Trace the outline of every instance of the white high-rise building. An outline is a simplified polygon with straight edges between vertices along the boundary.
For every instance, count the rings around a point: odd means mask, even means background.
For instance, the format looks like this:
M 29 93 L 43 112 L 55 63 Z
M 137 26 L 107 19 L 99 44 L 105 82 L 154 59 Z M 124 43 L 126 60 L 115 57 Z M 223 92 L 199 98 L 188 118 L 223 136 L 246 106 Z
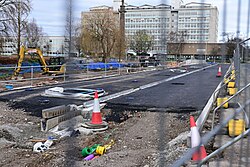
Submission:
M 154 6 L 150 5 L 136 6 L 129 5 L 125 7 L 126 12 L 125 15 L 125 33 L 128 39 L 134 36 L 138 30 L 146 30 L 149 35 L 153 36 L 154 40 L 154 46 L 153 51 L 158 52 L 165 52 L 166 44 L 170 42 L 177 42 L 182 38 L 182 42 L 197 43 L 213 43 L 217 42 L 218 32 L 218 12 L 217 7 L 212 6 L 211 4 L 201 3 L 189 3 L 185 5 L 182 5 L 178 8 L 174 8 L 170 5 L 162 4 Z M 179 4 L 180 4 L 181 0 L 174 1 Z M 174 41 L 171 39 L 175 38 Z
M 129 5 L 125 7 L 126 12 L 125 15 L 125 35 L 126 35 L 128 39 L 130 39 L 134 36 L 137 31 L 141 30 L 145 30 L 148 34 L 154 38 L 154 46 L 153 50 L 155 51 L 166 52 L 166 48 L 164 43 L 162 42 L 167 39 L 167 35 L 171 30 L 171 5 L 161 4 L 160 5 L 154 6 L 150 5 L 136 6 Z
M 211 5 L 206 3 L 194 3 L 194 2 L 183 5 L 182 6 L 183 0 L 171 0 L 171 5 L 164 4 L 154 5 L 150 5 L 146 4 L 141 6 L 125 5 L 125 34 L 128 42 L 135 35 L 137 31 L 141 30 L 145 30 L 153 39 L 154 46 L 152 51 L 156 52 L 167 53 L 167 43 L 177 43 L 180 41 L 184 43 L 216 43 L 218 36 L 218 11 L 217 7 Z M 111 12 L 117 13 L 123 0 L 113 0 L 113 7 L 109 7 Z M 82 13 L 88 13 L 87 11 Z
M 189 3 L 185 5 L 183 5 L 178 9 L 178 31 L 185 31 L 187 36 L 187 42 L 194 43 L 199 43 L 204 42 L 215 43 L 217 42 L 218 34 L 218 11 L 217 7 L 210 5 L 212 4 L 200 3 Z

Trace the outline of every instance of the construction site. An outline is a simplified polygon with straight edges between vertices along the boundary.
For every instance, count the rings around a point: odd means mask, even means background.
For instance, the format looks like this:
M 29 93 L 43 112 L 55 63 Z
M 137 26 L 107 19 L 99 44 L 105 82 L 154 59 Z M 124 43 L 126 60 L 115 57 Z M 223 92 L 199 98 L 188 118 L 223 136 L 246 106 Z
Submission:
M 54 1 L 41 3 L 35 0 L 31 1 L 27 0 L 17 2 L 0 0 L 0 14 L 4 19 L 0 21 L 0 166 L 5 167 L 151 167 L 207 167 L 250 166 L 249 152 L 250 82 L 249 73 L 250 69 L 249 58 L 249 25 L 242 25 L 240 20 L 247 17 L 247 24 L 250 20 L 250 6 L 246 15 L 241 15 L 241 11 L 246 12 L 241 1 L 227 1 L 211 4 L 201 0 L 193 2 L 178 0 L 156 4 L 141 4 L 135 0 L 133 5 L 123 0 L 114 0 L 112 6 L 103 5 L 93 2 L 94 8 L 87 3 L 83 4 L 67 0 L 63 13 L 61 4 Z M 227 9 L 238 6 L 236 34 L 231 33 L 232 28 L 227 23 Z M 33 27 L 37 38 L 42 30 L 42 20 L 47 23 L 43 26 L 52 29 L 47 33 L 63 31 L 64 35 L 43 35 L 39 40 L 34 37 Z M 17 13 L 18 37 L 10 35 L 13 11 Z M 40 17 L 39 11 L 43 13 L 37 25 L 35 20 L 25 20 L 29 14 Z M 66 16 L 64 26 L 53 18 L 60 14 Z M 82 17 L 77 28 L 74 22 L 75 14 Z M 49 5 L 54 11 L 50 12 L 44 4 Z M 245 26 L 248 32 L 243 33 Z M 55 7 L 60 6 L 60 10 Z M 60 15 L 59 20 L 63 20 Z
M 21 166 L 158 166 L 162 164 L 166 166 L 171 166 L 187 152 L 189 151 L 190 147 L 195 148 L 201 140 L 201 135 L 208 133 L 219 123 L 227 119 L 228 113 L 230 117 L 234 116 L 231 107 L 235 107 L 234 96 L 242 92 L 235 89 L 235 67 L 229 64 L 225 65 L 208 64 L 203 61 L 191 60 L 180 64 L 173 62 L 163 66 L 153 67 L 125 67 L 100 71 L 84 70 L 80 73 L 74 74 L 70 73 L 60 77 L 54 76 L 27 78 L 16 80 L 13 85 L 8 81 L 1 93 L 1 149 L 4 153 L 1 157 L 1 166 L 12 166 L 18 163 Z M 203 146 L 204 153 L 195 155 L 190 160 L 183 163 L 184 166 L 194 165 L 207 157 L 219 148 L 221 143 L 230 139 L 223 137 L 227 134 L 234 136 L 231 127 L 223 126 L 215 137 Z M 217 162 L 217 158 L 225 160 L 226 152 L 221 152 L 205 163 L 209 165 Z M 210 85 L 204 79 L 208 77 L 212 79 L 214 83 Z M 203 128 L 202 133 L 198 131 L 196 124 Z M 245 121 L 246 115 L 236 116 Z M 190 128 L 192 133 L 197 135 L 193 137 L 190 133 Z M 236 133 L 241 133 L 243 129 L 239 129 Z M 25 76 L 36 76 L 30 74 Z M 221 113 L 215 112 L 219 109 Z

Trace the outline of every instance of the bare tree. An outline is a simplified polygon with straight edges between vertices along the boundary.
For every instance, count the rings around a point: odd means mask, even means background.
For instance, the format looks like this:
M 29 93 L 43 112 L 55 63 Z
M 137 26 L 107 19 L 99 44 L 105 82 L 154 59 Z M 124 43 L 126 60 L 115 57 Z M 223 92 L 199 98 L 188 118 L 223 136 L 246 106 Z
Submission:
M 13 43 L 14 48 L 15 47 L 17 47 L 17 52 L 19 53 L 20 46 L 21 40 L 21 31 L 23 28 L 25 24 L 25 18 L 26 20 L 30 11 L 30 0 L 0 0 L 0 36 L 11 36 L 11 38 L 15 38 L 14 40 L 12 39 L 12 41 L 18 41 L 17 42 Z
M 231 58 L 232 58 L 234 54 L 234 50 L 235 50 L 237 45 L 237 41 L 239 41 L 239 42 L 243 40 L 240 38 L 239 38 L 232 36 L 230 37 L 228 36 L 226 44 L 226 49 L 227 55 Z
M 83 28 L 81 42 L 82 43 L 81 47 L 84 52 L 84 54 L 92 56 L 92 57 L 97 56 L 102 53 L 102 49 L 100 45 L 100 42 L 99 42 L 94 38 L 93 37 L 89 32 L 87 29 Z
M 182 52 L 185 40 L 187 37 L 187 32 L 183 31 L 179 32 L 175 32 L 171 31 L 168 35 L 167 44 L 168 42 L 168 53 L 173 54 L 181 55 L 179 54 Z
M 77 50 L 79 56 L 80 56 L 82 47 L 81 48 L 82 44 L 82 27 L 80 23 L 79 23 L 74 26 L 73 27 L 73 34 L 72 32 L 73 36 L 72 39 L 72 43 L 73 47 Z
M 221 48 L 216 48 L 214 46 L 210 52 L 210 55 L 216 56 L 221 52 Z
M 0 33 L 1 37 L 3 35 L 7 35 L 8 31 L 8 29 L 9 25 L 8 24 L 10 20 L 11 22 L 11 14 L 15 12 L 17 8 L 17 5 L 15 1 L 11 0 L 0 0 Z
M 27 23 L 27 26 L 25 30 L 25 40 L 27 43 L 28 47 L 41 47 L 43 40 L 42 42 L 42 38 L 44 35 L 44 34 L 42 29 L 43 28 L 38 26 L 35 19 L 33 17 L 32 21 Z
M 142 53 L 146 53 L 150 50 L 152 49 L 153 45 L 153 37 L 148 34 L 146 30 L 138 30 L 135 35 L 131 40 L 129 46 L 130 44 L 130 48 L 136 52 L 138 54 Z
M 0 37 L 0 53 L 4 52 L 3 51 L 3 41 L 4 43 L 3 38 Z
M 84 25 L 83 30 L 84 34 L 84 45 L 85 47 L 89 47 L 90 45 L 86 44 L 87 41 L 91 40 L 91 46 L 92 44 L 94 41 L 97 46 L 92 49 L 90 48 L 86 48 L 86 50 L 88 50 L 92 52 L 102 52 L 102 61 L 106 63 L 106 60 L 110 55 L 113 49 L 115 44 L 118 40 L 117 35 L 119 31 L 119 23 L 117 19 L 111 10 L 102 10 L 100 11 L 91 13 L 91 14 L 83 18 L 84 20 Z M 95 49 L 97 50 L 92 50 Z
M 73 39 L 72 41 L 73 27 L 74 24 L 72 23 L 74 22 L 73 17 L 73 0 L 67 0 L 65 1 L 66 7 L 66 18 L 65 35 L 65 43 L 66 41 L 65 46 L 66 44 L 65 48 L 65 52 L 68 53 L 68 54 L 69 59 L 72 53 L 72 48 L 73 44 L 72 46 Z
M 113 53 L 113 57 L 117 58 L 119 62 L 120 62 L 123 57 L 124 59 L 126 45 L 124 44 L 126 44 L 126 40 L 125 40 L 122 32 L 121 31 L 123 30 L 119 30 L 116 35 L 116 38 L 119 40 L 116 40 L 115 45 L 112 52 Z
M 10 38 L 14 38 L 13 41 L 16 41 L 12 44 L 16 47 L 17 47 L 17 53 L 19 53 L 21 43 L 21 39 L 22 33 L 24 30 L 26 26 L 28 16 L 31 9 L 30 0 L 0 0 L 0 14 L 2 19 L 0 19 L 0 29 L 2 35 L 7 35 L 12 37 Z

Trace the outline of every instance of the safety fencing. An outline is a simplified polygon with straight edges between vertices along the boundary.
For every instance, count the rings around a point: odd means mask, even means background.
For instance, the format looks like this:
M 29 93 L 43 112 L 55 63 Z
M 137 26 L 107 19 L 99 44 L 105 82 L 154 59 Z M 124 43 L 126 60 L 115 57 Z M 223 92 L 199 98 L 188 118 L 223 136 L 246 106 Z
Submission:
M 47 73 L 43 73 L 42 69 L 45 67 L 39 65 L 33 66 L 22 66 L 20 72 L 18 76 L 13 76 L 16 67 L 8 67 L 6 66 L 0 67 L 0 90 L 20 89 L 21 88 L 55 84 L 63 82 L 70 82 L 80 80 L 84 80 L 96 78 L 100 78 L 113 76 L 118 75 L 123 75 L 131 73 L 141 72 L 151 70 L 155 70 L 164 69 L 170 67 L 169 65 L 145 66 L 140 63 L 128 63 L 124 64 L 118 63 L 92 63 L 88 64 L 78 64 L 80 65 L 73 64 L 65 65 L 63 70 L 60 71 L 61 66 L 59 65 L 47 66 L 47 68 L 52 69 L 57 69 Z
M 210 99 L 202 112 L 197 119 L 196 123 L 198 127 L 202 137 L 198 143 L 198 145 L 189 149 L 182 157 L 173 164 L 174 167 L 185 165 L 191 160 L 193 155 L 197 154 L 203 145 L 206 146 L 212 142 L 212 151 L 206 157 L 202 157 L 197 161 L 190 161 L 194 165 L 201 166 L 205 164 L 209 166 L 242 166 L 250 164 L 249 151 L 249 139 L 244 139 L 244 137 L 248 136 L 250 131 L 249 128 L 249 118 L 250 114 L 249 107 L 250 102 L 249 98 L 250 84 L 248 74 L 248 68 L 247 64 L 241 64 L 240 59 L 239 45 L 249 40 L 249 38 L 238 44 L 234 56 L 234 60 Z M 206 122 L 206 129 L 202 128 Z M 235 143 L 239 143 L 236 146 Z
M 213 109 L 206 113 L 205 116 L 201 114 L 197 120 L 197 124 L 200 125 L 199 128 L 201 132 L 203 127 L 204 123 L 199 123 L 203 117 L 209 119 L 209 114 L 212 113 L 212 120 L 211 131 L 207 132 L 201 139 L 201 141 L 197 147 L 191 148 L 177 161 L 172 165 L 176 167 L 183 165 L 190 161 L 194 153 L 198 151 L 202 145 L 207 145 L 211 140 L 215 139 L 218 134 L 222 134 L 223 129 L 224 135 L 228 135 L 233 138 L 222 145 L 225 142 L 221 140 L 223 139 L 218 139 L 217 143 L 219 143 L 220 147 L 211 153 L 203 159 L 200 159 L 200 161 L 192 162 L 198 166 L 200 166 L 208 162 L 211 158 L 216 157 L 221 157 L 218 155 L 225 151 L 225 149 L 229 147 L 249 134 L 249 129 L 246 130 L 245 128 L 249 127 L 249 113 L 245 112 L 245 108 L 249 105 L 249 101 L 244 101 L 244 105 L 236 98 L 250 87 L 250 82 L 238 91 L 234 90 L 237 88 L 231 86 L 230 82 L 235 82 L 237 72 L 232 68 L 229 73 L 226 74 L 223 80 L 224 84 L 220 84 L 220 87 L 216 89 L 215 93 L 219 91 L 225 93 L 219 93 L 226 95 L 224 96 L 230 95 L 226 100 L 218 102 L 221 97 L 218 96 L 216 104 L 215 95 L 213 94 L 212 96 L 214 100 L 212 104 L 213 105 Z M 216 122 L 215 115 L 220 113 L 226 115 L 220 119 L 220 120 Z M 228 102 L 234 102 L 230 105 L 237 104 L 239 106 L 231 110 L 228 107 Z M 227 108 L 232 112 L 229 114 L 225 114 Z M 230 89 L 234 89 L 233 93 L 228 92 Z M 240 120 L 239 115 L 243 113 Z M 249 155 L 241 155 L 242 157 Z M 208 119 L 204 119 L 205 121 Z M 235 101 L 232 100 L 235 99 Z

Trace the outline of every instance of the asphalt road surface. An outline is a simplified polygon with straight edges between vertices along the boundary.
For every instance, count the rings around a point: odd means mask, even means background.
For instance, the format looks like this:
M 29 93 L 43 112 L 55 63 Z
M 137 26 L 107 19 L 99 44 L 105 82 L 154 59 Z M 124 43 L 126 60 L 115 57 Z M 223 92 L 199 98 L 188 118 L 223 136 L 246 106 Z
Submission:
M 162 83 L 152 87 L 137 91 L 133 93 L 113 99 L 109 101 L 107 107 L 118 111 L 120 110 L 129 109 L 144 110 L 148 109 L 154 111 L 183 112 L 201 110 L 205 105 L 207 101 L 219 83 L 223 78 L 216 77 L 218 66 L 214 66 L 182 77 L 177 79 Z M 110 94 L 116 93 L 133 88 L 135 89 L 141 86 L 183 74 L 183 72 L 177 71 L 174 72 L 168 69 L 160 71 L 152 71 L 134 74 L 115 77 L 98 79 L 86 81 L 83 81 L 72 83 L 59 84 L 55 86 L 60 86 L 74 88 L 102 88 Z M 41 116 L 42 109 L 48 108 L 60 105 L 74 104 L 79 105 L 83 104 L 84 101 L 81 100 L 46 97 L 41 96 L 45 89 L 50 87 L 42 88 L 38 87 L 31 90 L 12 91 L 9 93 L 0 93 L 0 101 L 8 101 L 11 108 L 23 108 L 26 112 L 30 112 L 32 115 Z M 187 69 L 189 71 L 196 70 L 204 66 L 194 66 Z M 230 65 L 222 65 L 222 73 L 224 74 L 229 66 Z
M 202 110 L 211 95 L 216 88 L 219 83 L 222 79 L 222 77 L 216 77 L 217 72 L 219 68 L 216 66 L 211 68 L 198 72 L 164 83 L 158 85 L 154 87 L 139 91 L 136 92 L 124 97 L 123 96 L 110 101 L 109 105 L 114 106 L 122 106 L 134 108 L 148 109 L 154 111 L 182 112 L 189 111 L 193 111 Z M 223 66 L 223 71 L 225 72 L 227 66 Z M 160 75 L 164 75 L 164 72 L 160 74 Z

